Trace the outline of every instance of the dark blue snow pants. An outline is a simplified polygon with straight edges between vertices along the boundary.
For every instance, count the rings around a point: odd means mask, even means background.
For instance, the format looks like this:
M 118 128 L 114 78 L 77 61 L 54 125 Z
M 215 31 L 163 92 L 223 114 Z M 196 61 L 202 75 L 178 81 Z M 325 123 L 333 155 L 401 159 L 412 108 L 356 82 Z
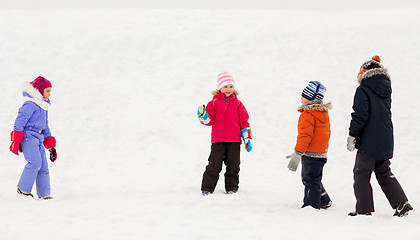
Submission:
M 319 209 L 323 206 L 326 206 L 331 200 L 322 183 L 323 167 L 328 160 L 325 158 L 316 158 L 310 157 L 303 155 L 302 158 L 302 181 L 305 187 L 304 192 L 304 203 L 302 207 L 311 206 L 314 208 Z

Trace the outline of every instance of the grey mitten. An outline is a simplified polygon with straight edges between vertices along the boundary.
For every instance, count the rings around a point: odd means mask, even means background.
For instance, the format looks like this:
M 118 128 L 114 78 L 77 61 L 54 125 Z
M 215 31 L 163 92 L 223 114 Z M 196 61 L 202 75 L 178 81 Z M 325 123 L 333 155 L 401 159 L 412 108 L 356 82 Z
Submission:
M 292 171 L 296 171 L 298 166 L 299 165 L 301 161 L 301 155 L 302 157 L 303 153 L 296 151 L 294 151 L 291 155 L 286 156 L 286 159 L 290 159 L 288 166 L 288 168 Z
M 356 141 L 356 137 L 350 136 L 348 136 L 347 141 L 347 147 L 348 151 L 353 152 L 355 149 Z

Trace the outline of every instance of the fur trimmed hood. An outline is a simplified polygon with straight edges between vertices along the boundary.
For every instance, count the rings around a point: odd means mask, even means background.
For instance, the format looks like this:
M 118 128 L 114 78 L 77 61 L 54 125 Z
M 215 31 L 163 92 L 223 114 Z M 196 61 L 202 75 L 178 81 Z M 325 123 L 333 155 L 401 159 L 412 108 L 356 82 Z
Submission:
M 387 97 L 391 96 L 392 91 L 391 84 L 391 79 L 386 68 L 375 68 L 364 73 L 359 76 L 358 81 L 360 85 L 365 86 L 370 89 L 378 95 L 378 96 L 383 97 Z
M 358 83 L 361 85 L 364 79 L 372 77 L 376 75 L 386 75 L 390 82 L 390 79 L 391 81 L 389 74 L 388 75 L 388 70 L 384 68 L 377 68 L 364 72 L 366 73 L 361 74 L 358 78 Z
M 332 109 L 332 104 L 333 103 L 329 102 L 325 104 L 322 101 L 318 100 L 313 100 L 301 105 L 298 109 L 298 111 L 311 110 L 317 110 L 326 112 Z
M 24 99 L 25 103 L 27 101 L 31 101 L 33 102 L 43 109 L 47 111 L 50 107 L 50 101 L 46 102 L 40 92 L 35 88 L 34 88 L 30 82 L 25 82 L 23 86 L 22 92 L 23 92 Z

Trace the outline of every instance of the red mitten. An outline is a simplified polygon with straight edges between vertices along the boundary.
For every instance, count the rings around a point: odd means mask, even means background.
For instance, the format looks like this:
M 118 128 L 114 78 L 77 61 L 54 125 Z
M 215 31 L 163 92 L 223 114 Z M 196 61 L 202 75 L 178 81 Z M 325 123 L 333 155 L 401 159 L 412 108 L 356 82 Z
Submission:
M 12 143 L 9 149 L 10 149 L 10 151 L 17 155 L 18 155 L 19 149 L 20 151 L 19 146 L 22 141 L 24 137 L 24 133 L 23 132 L 13 131 L 11 133 L 11 139 Z
M 18 153 L 18 151 L 20 151 L 19 147 L 19 143 L 13 142 L 12 142 L 9 149 L 10 149 L 10 151 L 16 155 L 20 155 Z
M 56 139 L 52 136 L 45 138 L 43 142 L 44 147 L 48 149 L 55 148 L 56 146 Z

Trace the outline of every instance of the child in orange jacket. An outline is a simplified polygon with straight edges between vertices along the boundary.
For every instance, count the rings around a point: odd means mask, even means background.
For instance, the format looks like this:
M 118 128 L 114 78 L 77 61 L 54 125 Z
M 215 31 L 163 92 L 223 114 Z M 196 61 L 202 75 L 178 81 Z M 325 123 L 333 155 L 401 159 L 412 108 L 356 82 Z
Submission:
M 330 125 L 328 111 L 331 107 L 331 103 L 323 104 L 323 99 L 326 89 L 319 81 L 310 81 L 303 91 L 301 100 L 302 104 L 298 109 L 301 114 L 299 118 L 297 142 L 293 153 L 285 158 L 291 159 L 287 167 L 292 171 L 296 171 L 300 162 L 302 162 L 302 181 L 305 187 L 304 198 L 302 207 L 311 206 L 316 209 L 326 209 L 330 207 L 332 203 L 330 198 L 323 186 L 322 181 L 323 168 L 327 160 L 327 156 L 330 134 Z

